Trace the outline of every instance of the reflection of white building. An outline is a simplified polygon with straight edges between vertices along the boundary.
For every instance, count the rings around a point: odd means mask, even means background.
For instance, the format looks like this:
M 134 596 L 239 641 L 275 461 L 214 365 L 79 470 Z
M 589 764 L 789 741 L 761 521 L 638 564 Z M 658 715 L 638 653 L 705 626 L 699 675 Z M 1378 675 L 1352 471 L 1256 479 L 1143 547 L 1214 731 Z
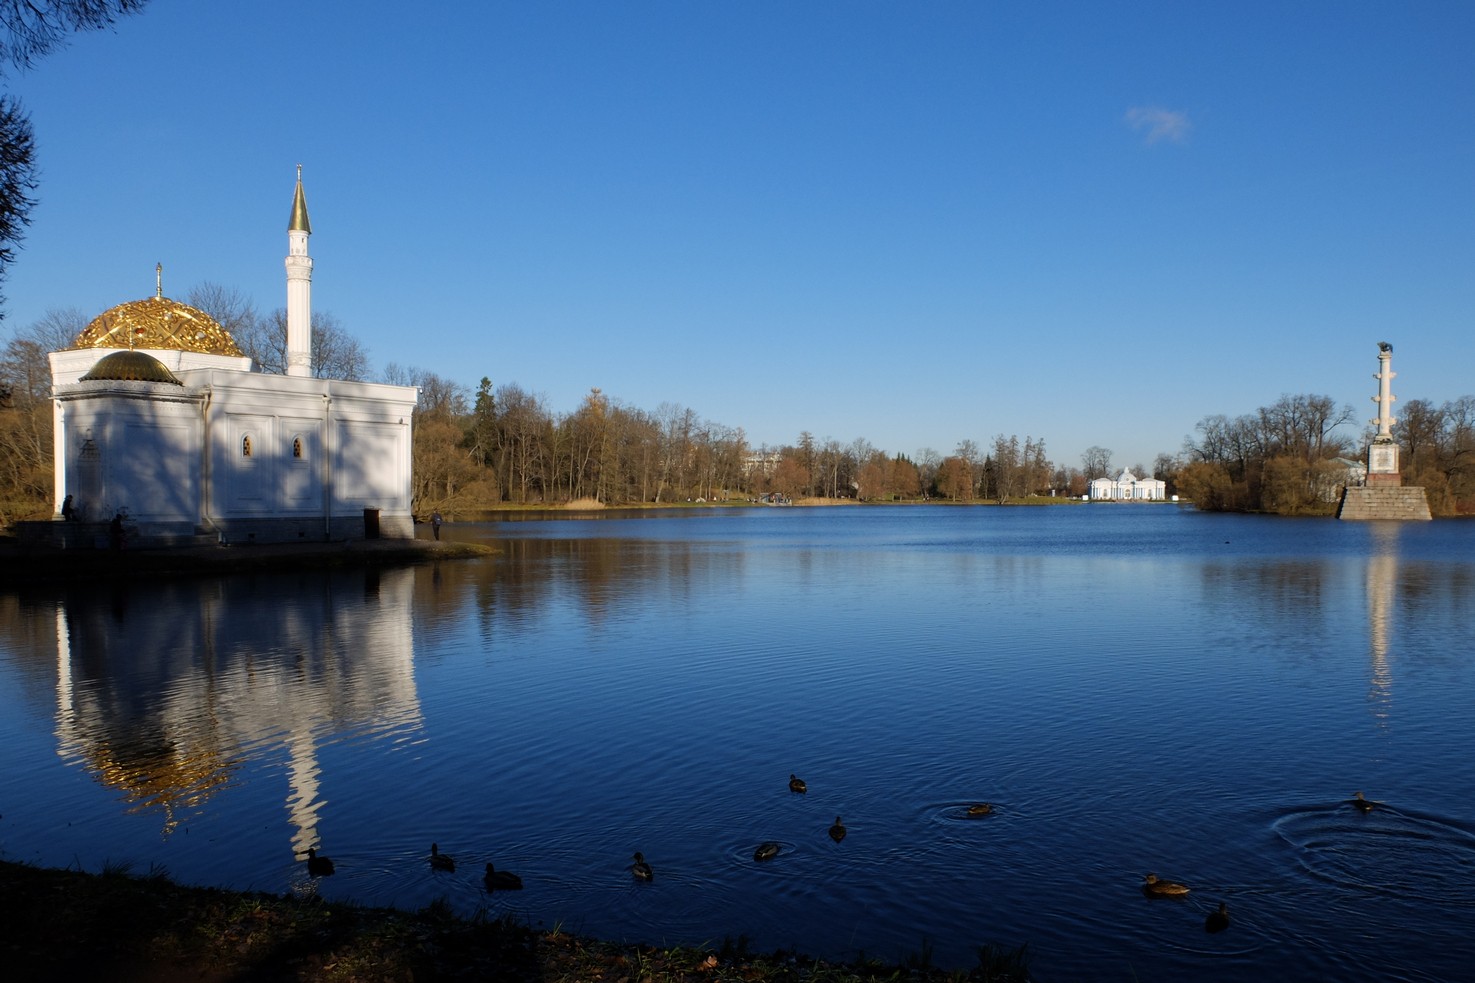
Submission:
M 1133 500 L 1150 501 L 1163 500 L 1166 496 L 1166 486 L 1164 481 L 1153 478 L 1139 478 L 1129 469 L 1124 469 L 1117 478 L 1102 477 L 1095 479 L 1090 483 L 1089 496 L 1091 500 Z
M 134 590 L 115 586 L 111 596 L 79 595 L 57 606 L 57 752 L 68 761 L 79 761 L 103 784 L 118 791 L 133 810 L 159 813 L 166 833 L 204 809 L 215 795 L 253 771 L 247 759 L 272 757 L 280 748 L 287 757 L 285 806 L 293 829 L 293 850 L 298 858 L 317 841 L 318 816 L 324 804 L 319 788 L 319 743 L 340 739 L 344 730 L 389 736 L 419 729 L 422 721 L 414 673 L 412 611 L 414 569 L 348 570 L 311 578 L 309 591 L 278 587 L 264 617 L 263 580 L 165 583 Z
M 144 537 L 168 542 L 204 533 L 227 541 L 287 541 L 336 539 L 375 535 L 411 538 L 411 415 L 417 400 L 416 388 L 312 378 L 310 364 L 310 227 L 299 173 L 288 232 L 286 376 L 257 373 L 229 333 L 206 313 L 163 297 L 161 282 L 154 297 L 119 305 L 96 317 L 67 350 L 50 354 L 55 414 L 55 502 L 69 495 L 85 519 L 104 522 L 123 510 Z M 58 536 L 85 534 L 74 523 L 51 530 Z

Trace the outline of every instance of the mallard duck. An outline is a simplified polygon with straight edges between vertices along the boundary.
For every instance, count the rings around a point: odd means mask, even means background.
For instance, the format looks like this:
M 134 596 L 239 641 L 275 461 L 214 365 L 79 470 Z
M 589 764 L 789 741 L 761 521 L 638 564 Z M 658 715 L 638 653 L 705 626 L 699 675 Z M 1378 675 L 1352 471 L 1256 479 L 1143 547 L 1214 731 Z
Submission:
M 449 872 L 454 872 L 455 868 L 455 860 L 450 856 L 439 852 L 437 844 L 433 843 L 431 849 L 429 861 L 430 865 L 433 870 Z
M 968 806 L 966 813 L 969 817 L 977 817 L 991 815 L 995 808 L 989 803 L 978 803 Z
M 1149 896 L 1156 897 L 1178 896 L 1189 893 L 1190 889 L 1185 885 L 1177 882 L 1161 880 L 1153 873 L 1147 873 L 1142 886 L 1143 892 Z
M 653 870 L 649 864 L 644 858 L 642 853 L 637 851 L 633 856 L 632 873 L 635 879 L 648 882 L 653 881 Z
M 1217 910 L 1210 913 L 1207 917 L 1205 923 L 1205 930 L 1210 933 L 1221 932 L 1229 926 L 1229 919 L 1226 903 L 1220 902 Z
M 807 793 L 807 786 L 806 782 L 795 775 L 791 773 L 789 784 L 790 791 L 796 793 Z
M 333 861 L 326 857 L 318 857 L 315 848 L 308 848 L 307 853 L 307 869 L 310 876 L 315 877 L 328 876 L 335 873 L 335 867 Z
M 828 833 L 831 839 L 837 843 L 841 842 L 845 838 L 847 831 L 845 827 L 842 823 L 841 817 L 837 816 L 833 825 L 829 828 Z
M 1372 811 L 1375 806 L 1374 802 L 1364 798 L 1364 793 L 1361 791 L 1357 791 L 1350 803 L 1358 810 L 1364 813 Z
M 755 861 L 764 861 L 772 858 L 780 852 L 781 847 L 777 842 L 767 841 L 758 845 L 754 852 L 753 856 Z
M 495 870 L 493 863 L 488 862 L 485 869 L 484 882 L 487 890 L 519 890 L 523 888 L 523 883 L 520 877 L 513 873 Z

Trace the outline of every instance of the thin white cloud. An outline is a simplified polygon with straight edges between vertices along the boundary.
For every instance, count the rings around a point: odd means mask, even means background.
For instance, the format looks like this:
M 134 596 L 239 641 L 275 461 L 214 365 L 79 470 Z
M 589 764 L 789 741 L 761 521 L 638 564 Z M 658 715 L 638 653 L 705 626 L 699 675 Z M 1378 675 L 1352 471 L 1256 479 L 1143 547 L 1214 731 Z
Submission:
M 1126 121 L 1136 132 L 1145 132 L 1145 143 L 1151 145 L 1160 142 L 1182 143 L 1186 141 L 1192 125 L 1186 112 L 1158 107 L 1139 107 L 1131 107 L 1124 116 Z

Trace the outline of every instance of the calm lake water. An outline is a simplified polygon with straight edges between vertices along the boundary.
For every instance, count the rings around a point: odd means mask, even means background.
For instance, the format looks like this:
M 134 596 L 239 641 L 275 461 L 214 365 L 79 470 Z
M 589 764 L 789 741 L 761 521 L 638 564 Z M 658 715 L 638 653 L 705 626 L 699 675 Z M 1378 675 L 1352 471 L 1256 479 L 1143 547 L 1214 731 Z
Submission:
M 501 546 L 499 557 L 403 570 L 58 587 L 0 595 L 0 850 L 7 859 L 99 871 L 106 863 L 164 867 L 179 881 L 419 907 L 433 900 L 618 940 L 715 945 L 745 935 L 758 951 L 790 946 L 826 957 L 930 955 L 936 964 L 969 968 L 977 944 L 1028 945 L 1042 980 L 1469 979 L 1475 945 L 1475 522 L 1368 524 L 1198 514 L 1171 505 L 1046 508 L 757 509 L 448 525 L 445 534 Z M 1147 871 L 1192 885 L 1183 900 L 1147 900 L 1138 888 Z M 485 893 L 480 879 L 486 861 L 523 875 L 525 891 Z M 338 874 L 313 883 L 300 860 L 309 845 L 334 858 Z M 432 872 L 425 859 L 434 840 L 460 864 L 453 874 Z M 1233 920 L 1227 932 L 1206 934 L 1204 916 L 1224 900 Z M 654 883 L 635 883 L 628 866 L 637 849 L 655 866 Z M 1365 816 L 1346 802 L 1359 789 L 1382 805 Z M 776 859 L 754 862 L 755 845 L 780 842 Z M 849 830 L 840 844 L 825 835 L 838 814 Z M 995 815 L 968 819 L 967 805 L 993 802 Z M 787 790 L 791 772 L 808 781 L 807 795 Z

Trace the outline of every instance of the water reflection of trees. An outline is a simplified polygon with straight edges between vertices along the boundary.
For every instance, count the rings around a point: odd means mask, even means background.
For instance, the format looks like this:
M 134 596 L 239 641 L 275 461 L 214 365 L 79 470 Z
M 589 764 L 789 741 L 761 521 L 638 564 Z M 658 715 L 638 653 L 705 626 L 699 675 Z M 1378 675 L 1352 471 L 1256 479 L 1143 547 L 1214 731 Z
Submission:
M 468 599 L 478 618 L 483 637 L 491 638 L 497 629 L 526 623 L 554 613 L 572 612 L 595 626 L 628 617 L 634 607 L 647 603 L 688 604 L 695 584 L 722 576 L 736 583 L 746 559 L 742 551 L 709 547 L 698 541 L 649 541 L 608 538 L 515 538 L 491 541 L 501 552 L 494 560 L 483 563 L 441 563 L 419 568 L 415 586 L 417 610 L 442 618 L 464 616 Z
M 235 779 L 246 758 L 285 749 L 290 783 L 286 806 L 297 829 L 293 848 L 302 851 L 316 843 L 318 743 L 324 734 L 347 727 L 396 730 L 420 724 L 414 681 L 410 608 L 414 578 L 412 570 L 352 571 L 147 583 L 120 583 L 71 589 L 54 599 L 54 643 L 30 651 L 55 654 L 58 753 L 81 762 L 103 783 L 118 790 L 134 809 L 162 812 L 166 833 Z

